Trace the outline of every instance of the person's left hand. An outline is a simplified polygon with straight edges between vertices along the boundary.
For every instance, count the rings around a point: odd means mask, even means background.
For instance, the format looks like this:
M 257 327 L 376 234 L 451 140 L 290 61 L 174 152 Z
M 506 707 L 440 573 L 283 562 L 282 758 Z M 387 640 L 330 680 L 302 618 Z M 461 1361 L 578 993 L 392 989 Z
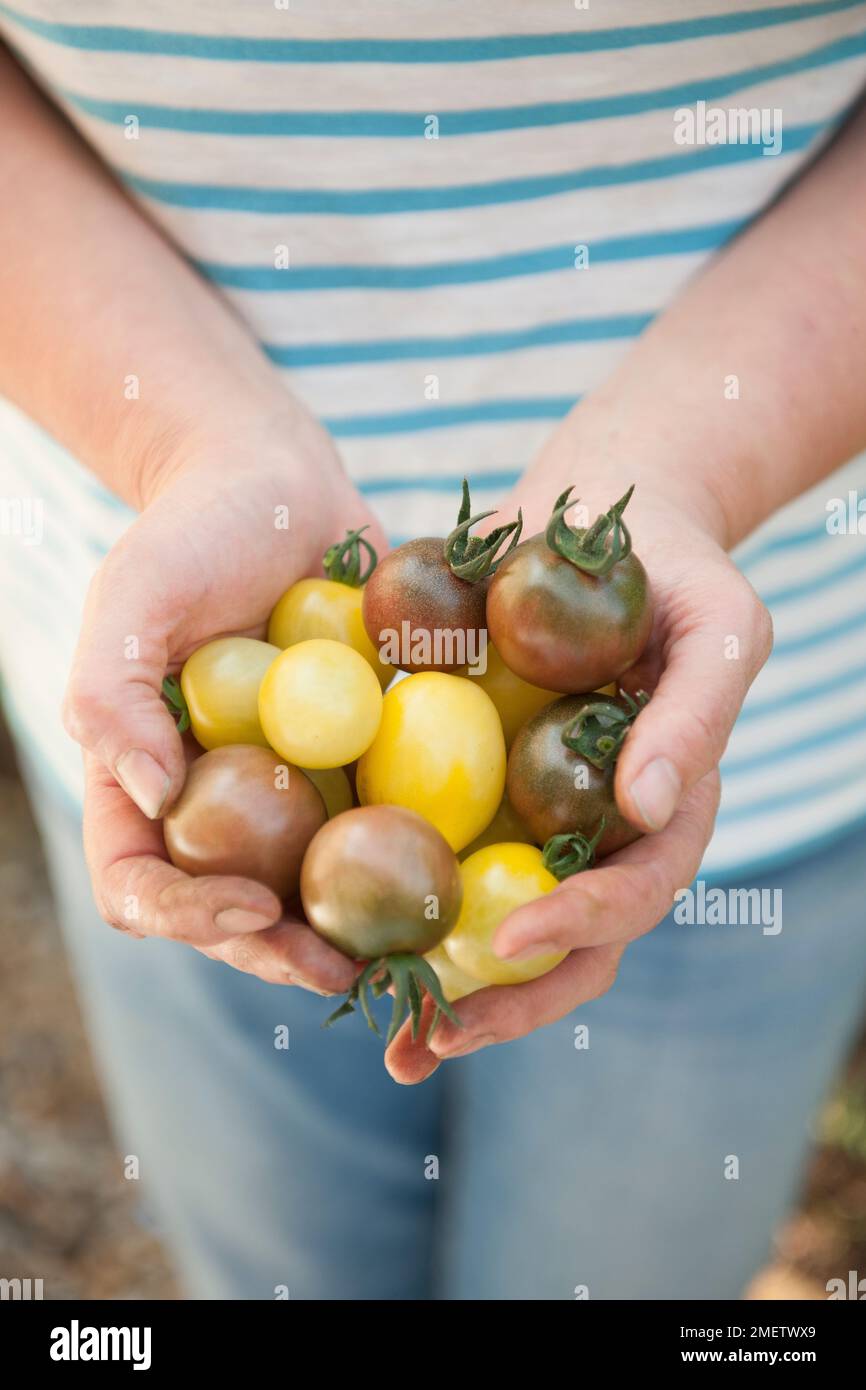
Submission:
M 692 883 L 712 832 L 719 796 L 718 764 L 747 690 L 772 648 L 770 615 L 721 547 L 724 521 L 710 498 L 678 489 L 673 478 L 664 491 L 637 466 L 637 488 L 627 516 L 636 552 L 648 570 L 654 598 L 655 628 L 644 658 L 621 680 L 624 689 L 652 691 L 654 696 L 635 722 L 618 759 L 615 788 L 619 810 L 647 835 L 590 870 L 570 878 L 542 898 L 513 912 L 498 928 L 493 947 L 504 959 L 563 950 L 571 952 L 551 973 L 521 986 L 483 987 L 455 1004 L 462 1027 L 442 1017 L 427 1048 L 423 1026 L 415 1043 L 405 1026 L 386 1052 L 386 1066 L 395 1080 L 409 1085 L 426 1079 L 442 1060 L 515 1039 L 556 1020 L 612 987 L 625 946 L 653 928 L 672 908 L 676 891 Z M 542 529 L 557 495 L 575 481 L 584 500 L 577 459 L 574 413 L 562 426 L 496 518 L 507 520 L 521 504 L 526 518 L 525 537 Z M 635 478 L 626 476 L 630 462 L 618 459 L 615 436 L 595 458 L 590 516 L 610 505 Z

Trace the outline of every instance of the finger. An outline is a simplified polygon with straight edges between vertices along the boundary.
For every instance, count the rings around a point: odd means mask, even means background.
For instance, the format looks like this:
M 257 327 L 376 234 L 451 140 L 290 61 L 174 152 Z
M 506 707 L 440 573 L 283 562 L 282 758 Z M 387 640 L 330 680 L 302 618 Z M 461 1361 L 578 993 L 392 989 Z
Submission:
M 288 918 L 260 932 L 240 936 L 203 950 L 209 958 L 222 961 L 245 973 L 253 974 L 268 983 L 300 986 L 320 995 L 330 996 L 349 991 L 361 967 L 329 945 L 304 923 Z
M 492 942 L 495 953 L 505 959 L 524 959 L 548 952 L 565 951 L 633 940 L 651 929 L 672 909 L 675 893 L 692 882 L 709 841 L 719 801 L 719 776 L 714 771 L 688 793 L 668 827 L 657 835 L 634 842 L 593 869 L 570 878 L 544 896 L 514 911 L 499 926 Z
M 427 1079 L 439 1067 L 439 1061 L 425 1043 L 435 1008 L 435 1003 L 429 995 L 425 995 L 422 1005 L 421 1019 L 417 1037 L 412 1039 L 411 1022 L 407 1019 L 392 1042 L 385 1050 L 384 1063 L 387 1071 L 398 1084 L 407 1085 L 417 1084 Z M 437 1028 L 443 1023 L 441 1017 Z
M 462 1026 L 456 1026 L 447 1019 L 442 1020 L 429 1044 L 434 1056 L 442 1060 L 464 1056 L 485 1047 L 514 1040 L 560 1019 L 579 1006 L 606 993 L 614 983 L 620 959 L 625 949 L 624 945 L 615 944 L 585 948 L 572 953 L 548 974 L 528 983 L 485 989 L 462 1000 L 457 1010 Z
M 634 724 L 618 760 L 615 785 L 617 804 L 630 821 L 648 831 L 660 831 L 670 820 L 683 795 L 719 763 L 749 686 L 769 655 L 772 644 L 772 626 L 769 615 L 745 579 L 733 569 L 714 567 L 684 590 L 687 609 L 681 616 L 674 612 L 665 642 L 665 667 L 651 700 Z
M 103 563 L 94 578 L 87 596 L 81 632 L 64 703 L 64 721 L 67 731 L 81 746 L 101 759 L 143 813 L 152 820 L 162 814 L 179 792 L 184 780 L 184 756 L 176 726 L 161 697 L 162 682 L 168 666 L 168 637 L 163 617 L 159 613 L 159 585 L 149 573 L 148 558 L 133 540 L 122 542 Z
M 271 889 L 246 878 L 224 876 L 190 877 L 167 861 L 161 827 L 145 818 L 94 754 L 85 755 L 84 848 L 98 910 L 110 925 L 140 936 L 160 936 L 200 946 L 219 944 L 239 935 L 262 930 L 280 920 L 281 904 Z

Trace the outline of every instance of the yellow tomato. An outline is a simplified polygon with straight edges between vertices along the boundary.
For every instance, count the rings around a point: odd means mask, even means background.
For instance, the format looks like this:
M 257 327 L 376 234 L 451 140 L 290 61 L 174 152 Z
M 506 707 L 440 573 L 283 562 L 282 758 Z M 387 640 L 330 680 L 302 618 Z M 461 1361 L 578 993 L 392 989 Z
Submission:
M 533 843 L 529 830 L 512 806 L 506 794 L 488 826 L 459 854 L 463 861 L 476 851 L 489 845 L 507 842 Z
M 487 670 L 482 674 L 467 677 L 481 687 L 493 701 L 502 722 L 506 745 L 509 750 L 521 726 L 542 708 L 560 697 L 558 693 L 535 686 L 523 680 L 507 667 L 492 643 L 488 640 L 486 648 Z
M 192 733 L 200 745 L 208 750 L 227 745 L 245 744 L 268 746 L 258 715 L 258 691 L 266 671 L 279 654 L 279 648 L 268 643 L 245 637 L 228 637 L 214 640 L 200 647 L 188 658 L 181 673 L 180 684 L 188 709 Z
M 315 769 L 305 768 L 301 769 L 318 790 L 325 804 L 329 819 L 353 807 L 354 801 L 351 784 L 345 770 L 341 767 L 324 769 Z
M 564 959 L 566 952 L 548 953 L 520 961 L 503 961 L 493 952 L 492 943 L 497 928 L 511 911 L 542 896 L 557 886 L 557 879 L 543 866 L 542 853 L 537 847 L 519 843 L 503 843 L 483 848 L 464 861 L 460 868 L 463 885 L 463 904 L 458 922 L 442 944 L 453 964 L 466 975 L 482 983 L 504 985 L 522 983 L 546 974 Z
M 465 974 L 456 967 L 440 944 L 424 956 L 434 970 L 438 978 L 445 997 L 450 1003 L 471 994 L 482 987 L 478 981 Z
M 267 671 L 259 690 L 259 713 L 262 729 L 270 745 L 283 757 L 301 767 L 315 770 L 340 767 L 358 757 L 374 740 L 382 715 L 382 694 L 378 680 L 368 663 L 354 649 L 333 640 L 315 639 L 292 645 L 278 655 Z
M 503 795 L 506 756 L 501 724 L 491 700 L 471 679 L 438 672 L 415 673 L 396 683 L 384 697 L 381 726 L 371 746 L 359 761 L 356 786 L 361 804 L 395 804 L 417 812 L 439 829 L 456 853 L 466 845 L 490 823 Z
M 268 628 L 268 641 L 283 649 L 311 639 L 328 639 L 343 643 L 358 652 L 373 668 L 383 688 L 388 684 L 394 673 L 393 668 L 379 661 L 376 649 L 366 632 L 361 615 L 363 588 L 324 578 L 305 578 L 293 585 L 278 601 L 271 615 Z

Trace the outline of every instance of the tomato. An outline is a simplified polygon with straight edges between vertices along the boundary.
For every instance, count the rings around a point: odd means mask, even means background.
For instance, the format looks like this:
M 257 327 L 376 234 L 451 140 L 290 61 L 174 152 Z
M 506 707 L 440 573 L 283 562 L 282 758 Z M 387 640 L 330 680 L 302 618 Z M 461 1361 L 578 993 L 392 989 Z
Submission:
M 345 769 L 338 767 L 330 769 L 301 769 L 317 789 L 324 801 L 329 819 L 352 807 L 354 803 L 353 791 Z
M 592 690 L 617 679 L 638 660 L 651 634 L 652 606 L 647 575 L 639 559 L 632 553 L 630 535 L 621 516 L 632 490 L 586 530 L 573 530 L 565 521 L 571 488 L 558 499 L 546 531 L 523 543 L 504 560 L 493 579 L 487 599 L 487 624 L 492 638 L 507 666 L 527 682 L 564 693 Z
M 434 971 L 421 954 L 434 948 L 457 922 L 462 894 L 460 871 L 454 854 L 441 834 L 420 816 L 401 807 L 382 805 L 354 808 L 332 819 L 316 834 L 305 856 L 301 877 L 301 899 L 309 923 L 317 933 L 348 956 L 368 962 L 344 1004 L 326 1021 L 331 1022 L 360 1005 L 372 1029 L 378 1030 L 368 1002 L 367 988 L 378 994 L 390 984 L 395 992 L 388 1041 L 394 1036 L 407 1009 L 417 1034 L 425 989 L 437 1004 L 426 1037 L 437 1024 L 440 1009 L 454 1018 Z
M 314 834 L 326 820 L 325 806 L 317 790 L 298 768 L 282 764 L 272 750 L 252 745 L 236 745 L 209 750 L 190 765 L 181 795 L 162 821 L 167 851 L 172 862 L 190 875 L 235 875 L 258 880 L 284 899 L 297 891 L 303 855 Z
M 521 961 L 503 961 L 493 952 L 492 943 L 497 929 L 506 916 L 517 908 L 537 899 L 557 886 L 557 880 L 543 865 L 541 852 L 537 847 L 518 843 L 503 843 L 484 847 L 462 863 L 460 872 L 463 884 L 463 903 L 457 924 L 443 942 L 444 949 L 452 963 L 464 974 L 484 984 L 508 985 L 526 982 L 549 972 L 564 959 L 567 952 L 546 953 Z
M 458 864 L 451 848 L 435 828 L 413 812 L 394 806 L 370 806 L 351 809 L 332 819 L 320 829 L 307 850 L 301 877 L 301 898 L 308 921 L 315 931 L 352 959 L 373 960 L 395 953 L 427 952 L 440 942 L 457 921 L 462 896 Z
M 598 859 L 638 839 L 641 834 L 619 813 L 614 796 L 614 761 L 598 768 L 593 761 L 562 741 L 586 706 L 612 707 L 623 712 L 625 730 L 634 714 L 627 697 L 608 698 L 595 694 L 566 696 L 540 711 L 519 733 L 509 756 L 507 778 L 508 798 L 538 844 L 545 844 L 551 837 L 577 831 L 591 840 L 604 817 L 605 827 L 596 851 Z M 595 760 L 606 762 L 603 756 Z
M 490 696 L 500 716 L 506 741 L 506 747 L 510 748 L 519 730 L 525 722 L 547 704 L 558 698 L 558 692 L 541 688 L 530 684 L 515 674 L 505 663 L 493 643 L 488 641 L 486 648 L 486 672 L 479 674 L 472 674 L 471 678 Z
M 468 845 L 460 851 L 459 858 L 464 860 L 477 850 L 491 844 L 506 842 L 533 843 L 532 836 L 527 827 L 514 810 L 506 795 L 503 799 L 493 818 L 484 830 Z
M 233 744 L 255 744 L 268 746 L 258 718 L 258 691 L 265 672 L 279 653 L 279 648 L 268 643 L 245 637 L 226 637 L 209 642 L 197 649 L 187 660 L 181 673 L 180 682 L 193 734 L 200 745 L 207 749 Z
M 425 955 L 425 959 L 435 972 L 445 997 L 449 1002 L 454 1002 L 478 990 L 481 986 L 478 981 L 460 971 L 451 960 L 441 943 Z
M 468 663 L 476 666 L 486 643 L 485 601 L 489 578 L 497 566 L 496 552 L 510 535 L 516 545 L 523 519 L 498 528 L 483 539 L 468 535 L 471 527 L 490 512 L 470 516 L 469 488 L 465 480 L 457 526 L 446 539 L 426 537 L 406 542 L 383 559 L 364 588 L 363 615 L 365 629 L 383 661 L 407 671 L 454 671 Z
M 362 805 L 387 804 L 403 806 L 424 816 L 440 831 L 455 851 L 462 849 L 489 824 L 500 803 L 504 787 L 505 747 L 501 724 L 492 701 L 471 679 L 433 671 L 411 675 L 395 684 L 385 695 L 379 732 L 357 766 L 357 791 Z
M 312 770 L 339 767 L 354 760 L 373 742 L 382 716 L 382 693 L 378 679 L 369 664 L 349 646 L 328 639 L 312 639 L 284 649 L 267 670 L 259 691 L 259 716 L 266 739 L 285 759 Z
M 286 648 L 310 639 L 323 638 L 343 643 L 358 652 L 371 666 L 384 688 L 393 676 L 393 668 L 379 661 L 376 649 L 367 635 L 362 618 L 363 589 L 351 587 L 328 579 L 306 578 L 294 584 L 280 599 L 272 612 L 268 629 L 268 640 L 280 648 Z

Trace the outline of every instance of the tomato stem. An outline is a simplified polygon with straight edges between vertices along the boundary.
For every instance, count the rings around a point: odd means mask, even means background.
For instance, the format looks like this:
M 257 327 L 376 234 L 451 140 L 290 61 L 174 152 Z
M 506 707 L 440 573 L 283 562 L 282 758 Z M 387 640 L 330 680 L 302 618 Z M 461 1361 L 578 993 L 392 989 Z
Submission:
M 606 826 L 606 820 L 603 816 L 593 837 L 589 839 L 579 831 L 567 834 L 555 835 L 548 840 L 542 851 L 544 867 L 560 881 L 575 874 L 585 871 L 593 866 L 597 847 Z
M 325 552 L 323 558 L 323 566 L 326 577 L 331 580 L 355 588 L 361 587 L 369 578 L 378 563 L 377 552 L 370 542 L 363 536 L 363 532 L 368 529 L 368 524 L 356 530 L 348 530 L 345 539 L 331 545 Z M 362 547 L 366 555 L 367 567 L 362 571 Z
M 428 962 L 416 954 L 396 953 L 381 957 L 367 963 L 344 1001 L 324 1022 L 324 1028 L 354 1011 L 359 1006 L 370 1028 L 379 1036 L 380 1031 L 370 1006 L 368 990 L 377 998 L 389 988 L 393 988 L 394 998 L 390 1022 L 386 1037 L 386 1045 L 392 1041 L 406 1017 L 410 1017 L 413 1040 L 417 1039 L 420 1030 L 424 993 L 428 993 L 436 1005 L 424 1040 L 428 1043 L 443 1013 L 458 1026 L 463 1025 L 445 998 L 437 975 Z
M 445 559 L 455 576 L 469 582 L 477 582 L 494 573 L 502 561 L 518 543 L 523 525 L 522 510 L 518 510 L 517 520 L 495 528 L 484 538 L 469 535 L 472 526 L 495 513 L 495 509 L 472 515 L 468 482 L 464 477 L 462 487 L 462 497 L 457 525 L 444 542 L 443 551 Z M 505 550 L 497 557 L 497 552 L 510 536 L 510 541 Z
M 634 484 L 608 511 L 601 514 L 590 527 L 583 529 L 571 527 L 565 519 L 565 514 L 579 499 L 571 499 L 572 484 L 557 499 L 545 531 L 545 538 L 550 549 L 586 573 L 599 578 L 606 576 L 618 562 L 628 556 L 632 549 L 631 535 L 623 518 L 623 513 L 634 491 Z
M 625 709 L 609 700 L 600 700 L 584 705 L 562 731 L 560 740 L 570 750 L 579 754 L 599 770 L 604 770 L 615 763 L 627 735 L 641 709 L 647 704 L 649 696 L 641 689 L 634 698 L 621 690 L 620 697 L 627 704 Z
M 166 676 L 162 683 L 162 692 L 171 713 L 175 719 L 178 732 L 182 734 L 190 728 L 190 719 L 188 707 L 179 681 L 173 676 Z

